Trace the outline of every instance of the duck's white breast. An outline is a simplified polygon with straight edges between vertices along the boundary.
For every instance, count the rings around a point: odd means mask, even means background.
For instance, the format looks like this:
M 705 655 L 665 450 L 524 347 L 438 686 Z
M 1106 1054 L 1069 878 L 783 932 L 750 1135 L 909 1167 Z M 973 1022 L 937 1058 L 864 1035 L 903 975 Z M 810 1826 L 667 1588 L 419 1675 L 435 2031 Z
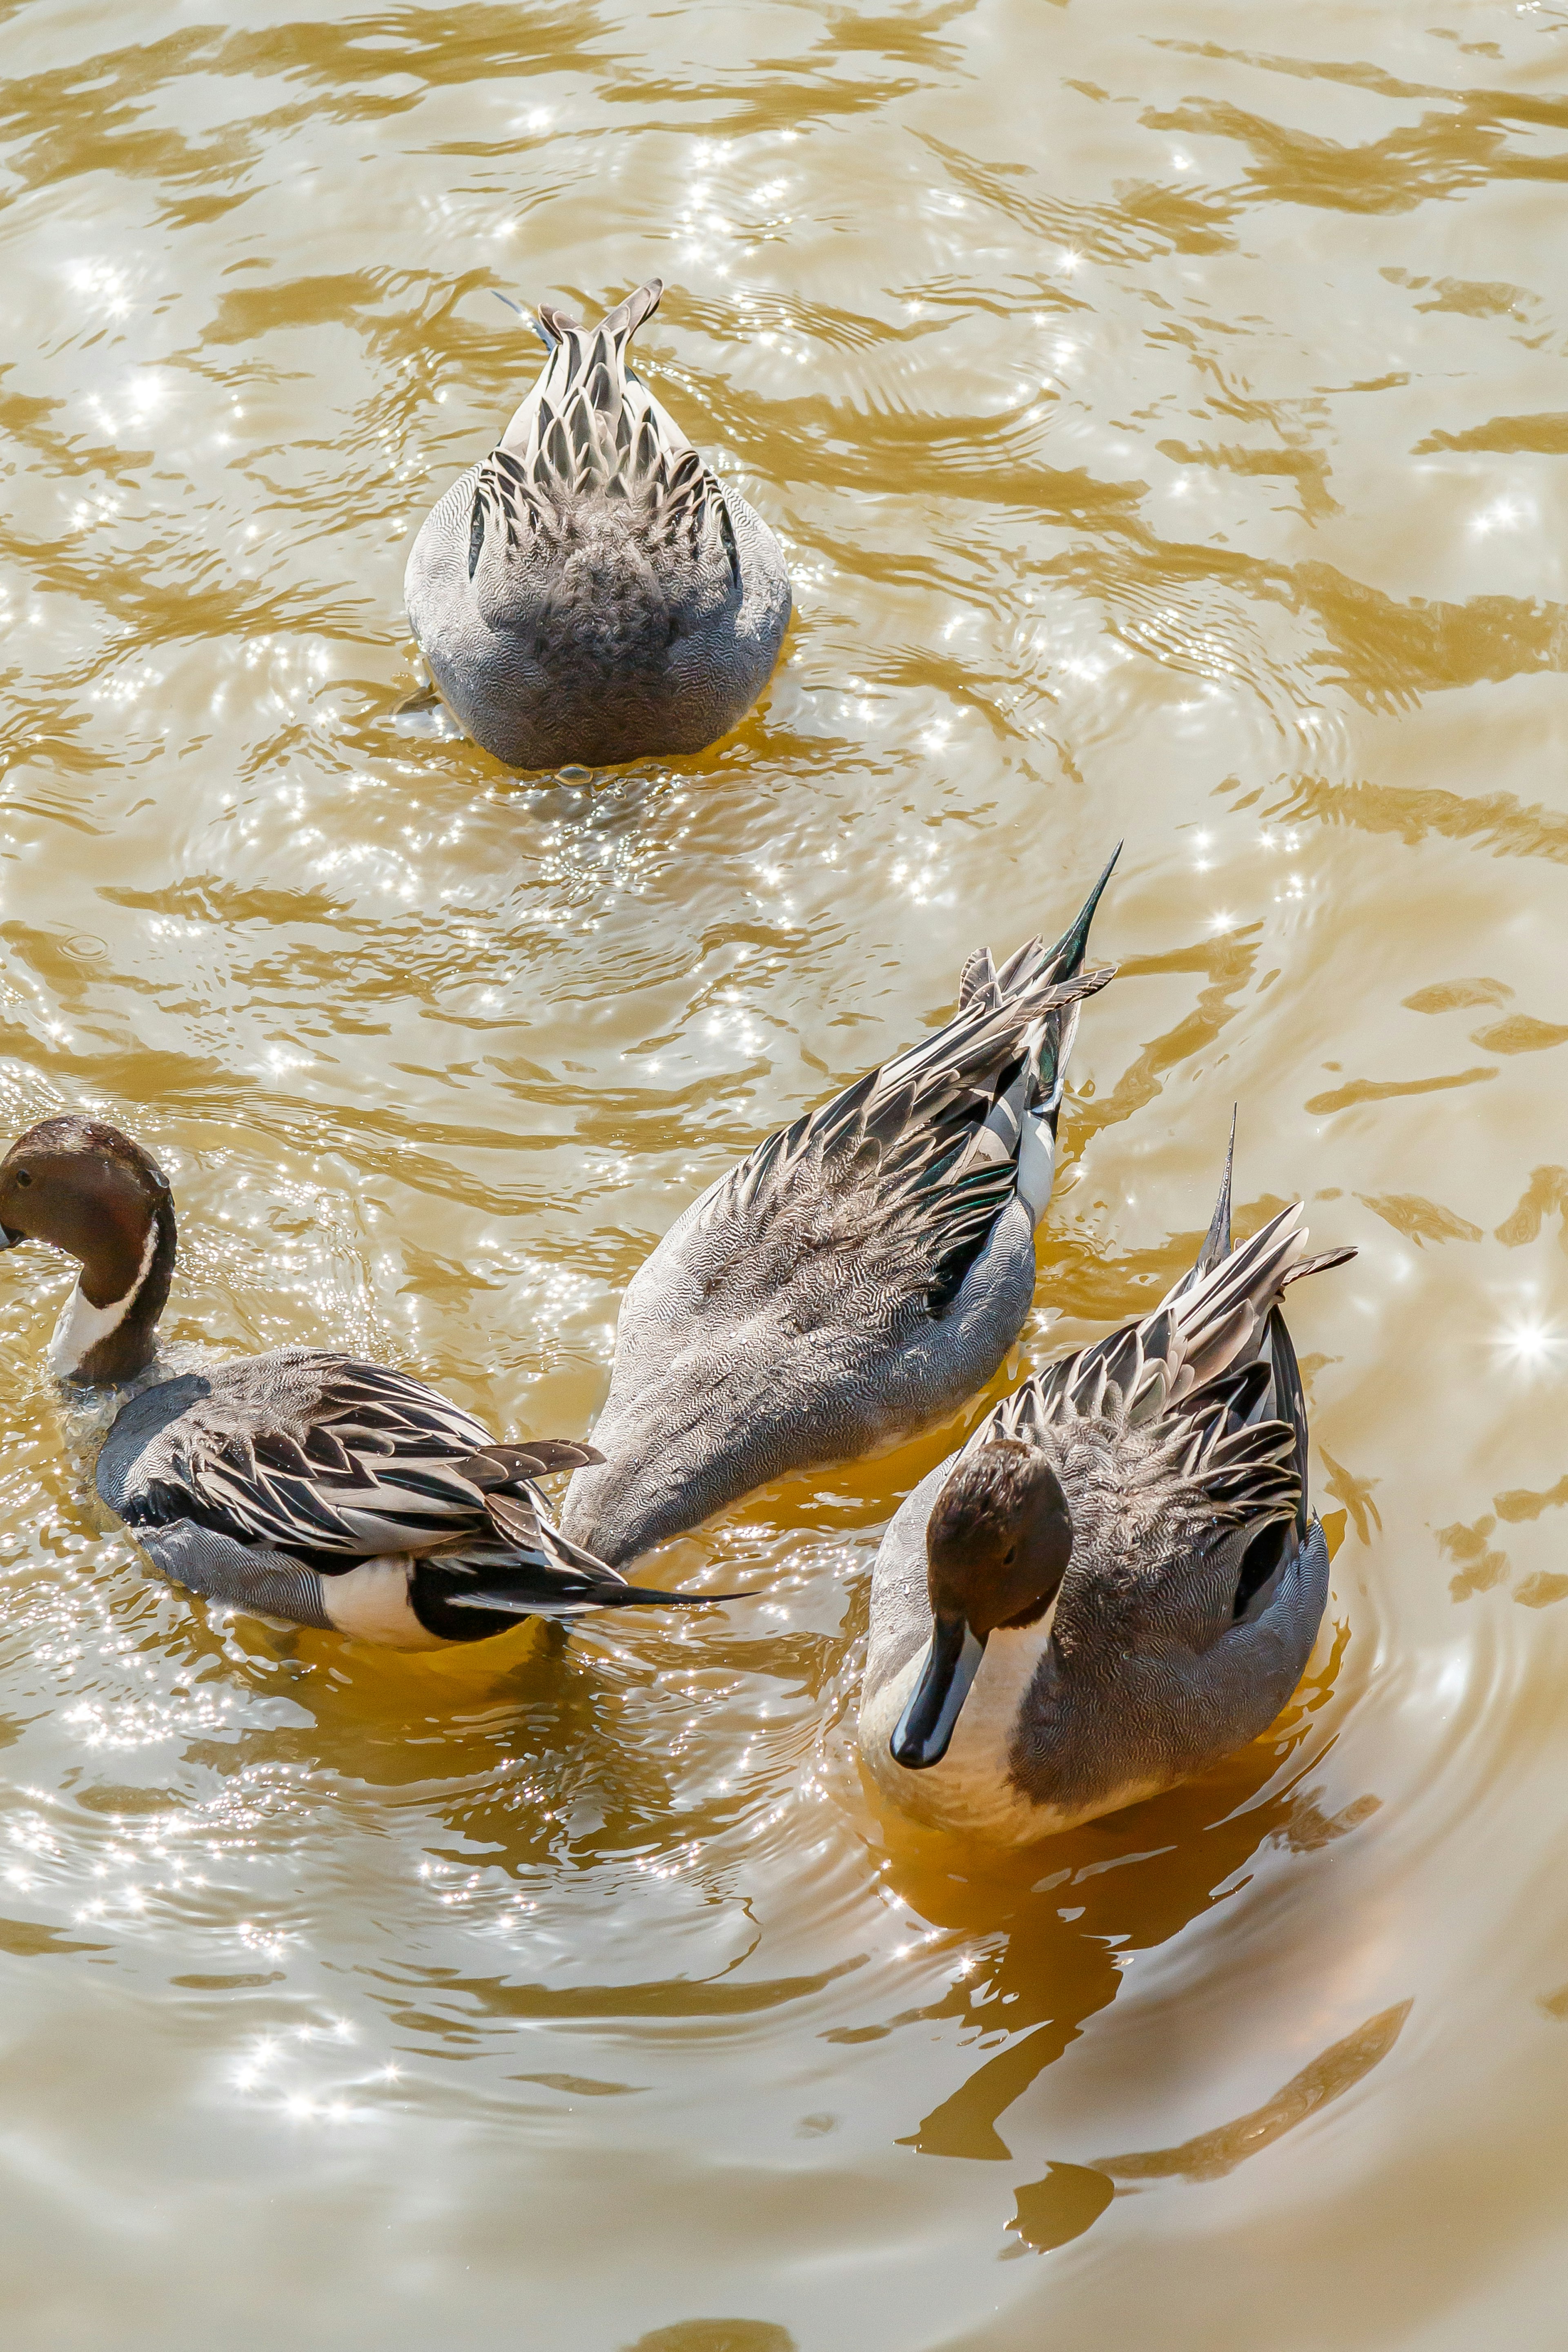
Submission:
M 48 1364 L 58 1379 L 69 1380 L 93 1348 L 120 1328 L 150 1270 L 160 1237 L 156 1223 L 149 1225 L 136 1275 L 126 1293 L 100 1308 L 90 1305 L 79 1278 L 59 1314 L 47 1352 Z
M 903 1812 L 931 1827 L 975 1833 L 1000 1843 L 1026 1843 L 1066 1824 L 1056 1818 L 1056 1809 L 1034 1804 L 1012 1781 L 1010 1761 L 1016 1728 L 1049 1635 L 1051 1614 L 1033 1627 L 993 1633 L 942 1762 L 922 1769 L 911 1770 L 894 1761 L 890 1738 L 914 1690 L 927 1655 L 924 1648 L 862 1706 L 858 1732 L 861 1753 L 879 1791 Z
M 1092 1802 L 1067 1807 L 1034 1800 L 1013 1780 L 1013 1752 L 1037 1670 L 1050 1638 L 1055 1605 L 1037 1624 L 1025 1629 L 1000 1629 L 989 1637 L 983 1661 L 959 1717 L 946 1756 L 936 1765 L 914 1771 L 897 1763 L 890 1750 L 891 1735 L 916 1686 L 927 1654 L 923 1649 L 862 1706 L 858 1732 L 862 1757 L 879 1791 L 905 1815 L 931 1828 L 983 1838 L 994 1843 L 1021 1846 L 1159 1792 L 1168 1782 L 1130 1780 Z

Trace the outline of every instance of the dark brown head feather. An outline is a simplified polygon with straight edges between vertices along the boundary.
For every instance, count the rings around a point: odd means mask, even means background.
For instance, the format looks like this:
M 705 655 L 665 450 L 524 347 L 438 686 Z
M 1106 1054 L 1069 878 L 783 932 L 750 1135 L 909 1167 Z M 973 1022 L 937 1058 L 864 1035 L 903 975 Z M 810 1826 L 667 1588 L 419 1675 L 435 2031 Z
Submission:
M 1069 1508 L 1054 1467 L 1043 1451 L 1013 1439 L 999 1439 L 962 1456 L 933 1506 L 927 1529 L 928 1584 L 933 1613 L 940 1618 L 962 1617 L 982 1641 L 998 1627 L 1027 1624 L 1042 1614 L 1058 1590 L 1070 1557 L 1073 1532 Z

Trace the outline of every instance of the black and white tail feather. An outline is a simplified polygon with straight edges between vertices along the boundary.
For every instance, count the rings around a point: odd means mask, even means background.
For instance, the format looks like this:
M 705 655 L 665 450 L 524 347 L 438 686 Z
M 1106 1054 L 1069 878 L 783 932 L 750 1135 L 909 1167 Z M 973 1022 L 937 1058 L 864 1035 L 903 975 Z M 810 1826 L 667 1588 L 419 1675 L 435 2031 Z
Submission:
M 517 411 L 497 447 L 478 469 L 469 517 L 468 574 L 472 580 L 487 544 L 506 554 L 537 538 L 553 541 L 571 532 L 582 499 L 595 496 L 639 509 L 640 539 L 651 556 L 698 565 L 715 553 L 722 554 L 736 592 L 741 588 L 741 563 L 731 520 L 717 478 L 630 368 L 626 353 L 631 335 L 658 308 L 663 283 L 655 278 L 628 296 L 591 329 L 552 304 L 539 306 L 539 331 L 550 356 L 540 380 Z
M 704 1206 L 705 1223 L 733 1221 L 745 1228 L 752 1248 L 799 1202 L 851 1194 L 875 1203 L 863 1241 L 868 1278 L 921 1292 L 924 1311 L 939 1317 L 952 1303 L 1001 1213 L 1016 1195 L 1037 1223 L 1049 1202 L 1065 1076 L 1082 999 L 1110 981 L 1114 967 L 1083 968 L 1090 922 L 1120 853 L 1120 844 L 1074 922 L 1051 949 L 1032 939 L 997 970 L 987 948 L 972 954 L 963 971 L 957 1011 L 945 1025 L 766 1140 L 716 1185 Z
M 1307 1256 L 1300 1203 L 1287 1207 L 1237 1248 L 1230 1234 L 1234 1117 L 1230 1149 L 1213 1220 L 1194 1264 L 1150 1315 L 1033 1375 L 973 1433 L 965 1453 L 999 1438 L 1015 1438 L 1059 1455 L 1095 1423 L 1112 1444 L 1118 1432 L 1143 1433 L 1153 1444 L 1117 1447 L 1118 1465 L 1134 1510 L 1142 1490 L 1151 1510 L 1179 1515 L 1195 1549 L 1240 1526 L 1253 1538 L 1279 1524 L 1304 1539 L 1310 1528 L 1306 1412 L 1299 1366 L 1279 1303 L 1289 1285 L 1354 1257 L 1352 1246 Z M 1260 1585 L 1259 1560 L 1244 1576 L 1235 1601 L 1238 1617 Z

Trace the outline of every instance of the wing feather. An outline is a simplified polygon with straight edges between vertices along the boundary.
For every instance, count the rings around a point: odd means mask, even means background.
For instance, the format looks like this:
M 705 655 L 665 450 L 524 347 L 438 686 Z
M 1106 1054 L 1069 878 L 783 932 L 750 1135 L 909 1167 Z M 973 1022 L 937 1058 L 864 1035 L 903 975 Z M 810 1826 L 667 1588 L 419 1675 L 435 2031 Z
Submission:
M 463 1466 L 491 1445 L 489 1434 L 473 1417 L 410 1376 L 331 1355 L 289 1350 L 233 1370 L 252 1375 L 250 1388 L 216 1381 L 210 1398 L 183 1413 L 161 1445 L 154 1475 L 126 1498 L 128 1523 L 151 1526 L 190 1518 L 242 1544 L 354 1559 L 387 1550 L 426 1551 L 462 1538 L 493 1537 L 492 1496 L 480 1490 Z M 524 1501 L 531 1491 L 516 1471 L 507 1471 Z M 269 1394 L 265 1367 L 277 1368 Z
M 828 1218 L 840 1265 L 857 1259 L 880 1281 L 919 1295 L 935 1315 L 951 1303 L 999 1215 L 1017 1192 L 1022 1119 L 1010 1097 L 1019 1093 L 1025 1112 L 1037 1108 L 1040 1055 L 1054 1023 L 1111 977 L 1104 968 L 1060 978 L 1037 973 L 1016 996 L 994 1003 L 990 985 L 970 985 L 955 1016 L 930 1038 L 861 1077 L 831 1100 L 773 1134 L 713 1188 L 700 1213 L 710 1232 L 729 1226 L 732 1255 L 754 1258 L 776 1230 L 796 1235 L 802 1220 Z

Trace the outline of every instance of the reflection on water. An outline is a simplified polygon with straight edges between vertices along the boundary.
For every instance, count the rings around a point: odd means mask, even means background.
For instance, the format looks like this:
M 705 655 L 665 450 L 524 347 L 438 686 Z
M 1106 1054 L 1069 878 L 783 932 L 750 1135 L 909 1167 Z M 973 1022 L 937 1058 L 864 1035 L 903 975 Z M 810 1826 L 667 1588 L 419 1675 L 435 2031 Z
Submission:
M 0 1375 L 12 1405 L 0 1489 L 0 1964 L 6 1990 L 8 2305 L 19 2342 L 179 2352 L 274 2321 L 298 2343 L 579 2345 L 587 2352 L 1036 2352 L 1044 2339 L 1245 2352 L 1552 2339 L 1562 2279 L 1568 1649 L 1568 1177 L 1559 1099 L 1568 1026 L 1563 339 L 1556 219 L 1568 131 L 1568 27 L 1554 7 L 1317 5 L 1259 27 L 1209 0 L 631 13 L 614 2 L 294 19 L 253 0 L 220 24 L 148 0 L 118 18 L 50 1 L 8 11 L 0 145 L 10 271 L 0 558 L 0 1133 L 71 1105 L 134 1127 L 171 1171 L 184 1218 L 169 1342 L 226 1351 L 328 1339 L 427 1376 L 507 1434 L 585 1429 L 604 1392 L 618 1294 L 677 1210 L 750 1143 L 948 1013 L 966 953 L 1060 926 L 1118 837 L 1129 842 L 1096 937 L 1123 975 L 1085 1014 L 1038 1303 L 1014 1369 L 1142 1310 L 1190 1259 L 1234 1101 L 1244 1230 L 1300 1193 L 1320 1246 L 1359 1244 L 1342 1283 L 1295 1310 L 1335 1560 L 1330 1622 L 1295 1707 L 1211 1779 L 1006 1862 L 925 1845 L 868 1803 L 851 1740 L 870 1559 L 891 1507 L 958 1433 L 755 1497 L 669 1552 L 670 1580 L 757 1594 L 685 1622 L 518 1633 L 474 1655 L 407 1661 L 213 1613 L 156 1586 L 95 1507 L 41 1364 L 67 1273 L 40 1251 L 0 1268 Z M 420 515 L 511 410 L 535 347 L 496 295 L 598 304 L 657 270 L 669 286 L 641 363 L 672 414 L 786 543 L 798 606 L 783 667 L 744 728 L 700 760 L 516 779 L 420 710 L 400 580 Z

